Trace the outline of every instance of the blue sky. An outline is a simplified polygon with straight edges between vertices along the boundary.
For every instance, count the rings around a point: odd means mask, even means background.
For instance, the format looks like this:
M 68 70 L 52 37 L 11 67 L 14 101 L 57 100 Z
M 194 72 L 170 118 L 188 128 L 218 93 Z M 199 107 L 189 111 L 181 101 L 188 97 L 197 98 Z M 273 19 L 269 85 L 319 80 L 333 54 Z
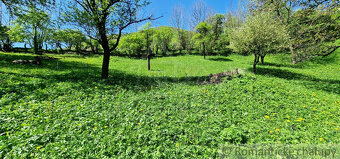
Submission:
M 170 25 L 169 22 L 169 18 L 171 14 L 174 7 L 178 5 L 180 5 L 184 7 L 187 15 L 188 14 L 190 13 L 191 6 L 193 5 L 196 0 L 151 0 L 151 4 L 147 7 L 150 13 L 154 14 L 156 16 L 164 16 L 164 17 L 154 22 L 154 25 L 158 26 L 163 25 Z M 223 13 L 223 14 L 230 11 L 237 10 L 238 6 L 239 0 L 204 0 L 205 3 L 217 13 Z

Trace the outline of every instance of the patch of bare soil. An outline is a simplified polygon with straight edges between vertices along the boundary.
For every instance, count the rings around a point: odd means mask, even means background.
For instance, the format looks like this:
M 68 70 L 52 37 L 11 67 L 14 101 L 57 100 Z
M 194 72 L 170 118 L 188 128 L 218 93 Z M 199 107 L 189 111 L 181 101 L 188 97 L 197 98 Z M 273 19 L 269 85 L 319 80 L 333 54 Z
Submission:
M 236 69 L 232 71 L 228 71 L 220 73 L 212 74 L 206 77 L 206 81 L 205 79 L 204 81 L 199 83 L 200 85 L 213 84 L 218 84 L 222 83 L 224 79 L 229 80 L 230 80 L 241 75 L 240 70 L 236 68 Z
M 38 60 L 26 60 L 18 59 L 20 60 L 16 60 L 12 61 L 12 63 L 17 64 L 29 64 L 40 65 L 41 63 L 41 59 L 40 61 Z

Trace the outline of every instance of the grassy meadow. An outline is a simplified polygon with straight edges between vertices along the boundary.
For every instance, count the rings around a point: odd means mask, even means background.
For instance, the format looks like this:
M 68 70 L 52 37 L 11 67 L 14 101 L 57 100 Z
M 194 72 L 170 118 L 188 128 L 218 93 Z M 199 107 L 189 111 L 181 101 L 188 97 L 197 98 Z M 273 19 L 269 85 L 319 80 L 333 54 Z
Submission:
M 292 66 L 289 54 L 268 55 L 263 65 L 259 64 L 257 74 L 251 73 L 254 56 L 231 55 L 227 57 L 219 56 L 208 56 L 205 61 L 202 56 L 191 55 L 172 57 L 155 58 L 151 60 L 151 71 L 147 71 L 147 60 L 118 57 L 111 57 L 110 68 L 110 79 L 100 80 L 102 56 L 52 55 L 58 59 L 46 59 L 41 66 L 35 65 L 12 64 L 13 59 L 35 59 L 32 54 L 0 53 L 0 158 L 166 158 L 217 158 L 222 144 L 230 143 L 237 144 L 270 143 L 292 144 L 307 143 L 315 144 L 340 143 L 340 50 L 326 58 L 318 58 Z M 232 70 L 236 68 L 242 70 L 242 75 L 231 80 L 227 80 L 217 85 L 199 85 L 197 80 L 209 74 Z

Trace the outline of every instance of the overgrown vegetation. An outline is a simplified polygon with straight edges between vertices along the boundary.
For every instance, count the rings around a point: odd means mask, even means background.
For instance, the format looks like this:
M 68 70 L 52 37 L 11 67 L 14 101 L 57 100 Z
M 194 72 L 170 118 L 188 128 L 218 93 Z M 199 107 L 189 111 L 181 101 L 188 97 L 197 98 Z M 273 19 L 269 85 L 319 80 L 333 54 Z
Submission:
M 150 14 L 145 10 L 151 2 L 147 0 L 34 0 L 0 0 L 0 50 L 5 52 L 0 52 L 0 158 L 218 158 L 225 145 L 248 144 L 282 144 L 296 146 L 300 144 L 326 145 L 340 143 L 339 127 L 340 113 L 340 59 L 339 55 L 340 39 L 340 14 L 339 1 L 329 0 L 240 0 L 238 10 L 227 13 L 216 13 L 202 0 L 196 0 L 188 11 L 180 4 L 174 6 L 168 20 L 170 26 L 158 26 L 154 21 L 164 17 Z M 7 8 L 6 16 L 2 16 L 3 5 Z M 24 48 L 16 48 L 17 44 L 22 44 Z M 330 148 L 340 149 L 338 145 Z M 291 157 L 282 155 L 277 158 Z M 335 158 L 340 158 L 340 154 L 336 154 Z
M 100 72 L 101 60 L 99 56 L 88 57 L 80 56 L 60 55 L 58 60 L 48 60 L 40 66 L 12 64 L 13 59 L 34 59 L 32 55 L 12 53 L 0 53 L 0 117 L 1 157 L 65 158 L 88 157 L 100 158 L 107 157 L 186 157 L 190 158 L 217 157 L 221 143 L 280 143 L 287 144 L 310 143 L 314 144 L 339 143 L 339 111 L 340 101 L 339 53 L 295 65 L 291 64 L 289 55 L 268 55 L 264 64 L 257 67 L 257 75 L 250 74 L 253 56 L 244 56 L 238 55 L 209 57 L 205 60 L 199 56 L 185 56 L 158 58 L 153 60 L 153 70 L 146 71 L 146 61 L 119 57 L 112 57 L 111 62 L 111 78 L 107 80 L 99 80 L 98 72 Z M 196 79 L 215 73 L 232 70 L 236 68 L 245 71 L 241 77 L 227 80 L 217 85 L 199 85 Z

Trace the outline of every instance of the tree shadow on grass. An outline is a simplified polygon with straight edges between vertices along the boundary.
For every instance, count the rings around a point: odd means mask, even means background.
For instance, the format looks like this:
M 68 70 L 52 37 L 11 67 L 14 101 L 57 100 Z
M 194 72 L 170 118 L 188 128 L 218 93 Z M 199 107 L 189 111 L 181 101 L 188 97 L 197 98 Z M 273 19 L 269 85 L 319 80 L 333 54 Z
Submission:
M 13 64 L 12 61 L 16 59 L 21 59 L 28 60 L 34 58 L 33 56 L 25 55 L 8 55 L 4 58 L 1 58 L 0 63 L 0 80 L 3 85 L 0 84 L 0 88 L 5 88 L 0 93 L 0 98 L 6 94 L 16 93 L 18 98 L 32 94 L 37 94 L 37 90 L 41 90 L 50 87 L 54 87 L 64 82 L 67 83 L 71 83 L 72 90 L 79 90 L 87 92 L 88 88 L 93 88 L 98 87 L 98 91 L 113 90 L 119 88 L 136 92 L 141 91 L 148 91 L 157 86 L 178 83 L 182 83 L 188 85 L 197 85 L 201 81 L 206 79 L 208 77 L 195 76 L 176 78 L 178 77 L 140 75 L 130 74 L 119 70 L 111 69 L 109 79 L 105 80 L 100 79 L 101 67 L 77 61 L 66 61 L 55 59 L 43 60 L 42 65 L 20 64 Z M 48 94 L 41 94 L 41 99 L 48 98 Z M 19 99 L 13 98 L 12 103 Z
M 288 80 L 292 80 L 300 82 L 306 87 L 318 90 L 323 90 L 330 93 L 340 94 L 340 80 L 322 79 L 316 78 L 312 76 L 308 75 L 301 74 L 293 72 L 291 72 L 287 70 L 272 68 L 257 68 L 257 73 L 255 74 L 269 76 Z M 249 71 L 252 71 L 252 68 L 248 68 Z
M 211 57 L 207 59 L 211 61 L 216 61 L 227 62 L 231 62 L 232 60 L 228 58 L 218 57 Z
M 265 63 L 260 65 L 267 66 L 280 67 L 295 68 L 303 68 L 303 66 L 299 64 L 294 64 L 296 65 L 292 64 L 288 64 L 278 63 L 264 62 Z

